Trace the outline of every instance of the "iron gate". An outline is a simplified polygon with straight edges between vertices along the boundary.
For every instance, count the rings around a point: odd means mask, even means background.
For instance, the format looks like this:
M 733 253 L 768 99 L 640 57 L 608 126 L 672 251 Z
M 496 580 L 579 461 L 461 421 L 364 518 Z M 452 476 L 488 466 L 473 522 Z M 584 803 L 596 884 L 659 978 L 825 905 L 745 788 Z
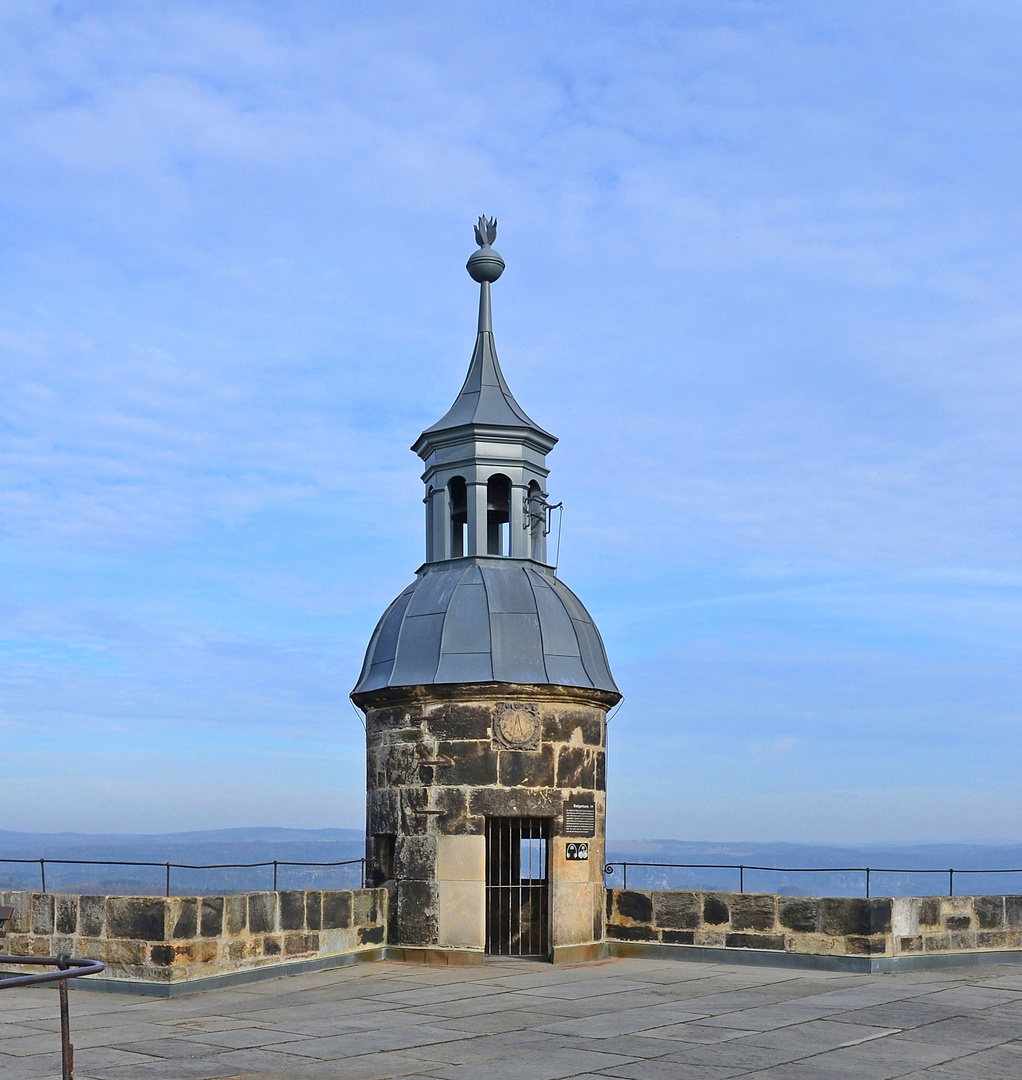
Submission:
M 549 820 L 540 818 L 488 818 L 486 822 L 486 952 L 493 955 L 548 956 L 548 858 Z

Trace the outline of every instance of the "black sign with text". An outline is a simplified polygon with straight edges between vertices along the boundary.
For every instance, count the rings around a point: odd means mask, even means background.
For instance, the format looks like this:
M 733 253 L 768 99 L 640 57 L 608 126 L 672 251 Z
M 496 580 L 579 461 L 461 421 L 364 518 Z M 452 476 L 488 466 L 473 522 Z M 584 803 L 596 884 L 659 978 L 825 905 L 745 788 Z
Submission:
M 576 800 L 565 800 L 563 814 L 563 835 L 573 837 L 594 837 L 596 825 L 596 809 L 594 800 Z

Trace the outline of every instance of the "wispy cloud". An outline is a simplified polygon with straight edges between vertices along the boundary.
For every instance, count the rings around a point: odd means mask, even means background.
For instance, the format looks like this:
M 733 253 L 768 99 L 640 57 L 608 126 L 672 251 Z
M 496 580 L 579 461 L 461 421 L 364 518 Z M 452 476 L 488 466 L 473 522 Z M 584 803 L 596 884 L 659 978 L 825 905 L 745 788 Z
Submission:
M 10 3 L 0 15 L 0 714 L 9 740 L 45 731 L 57 770 L 61 738 L 94 731 L 94 759 L 117 754 L 131 725 L 170 726 L 187 740 L 230 731 L 237 768 L 264 782 L 271 760 L 248 735 L 274 726 L 315 742 L 336 722 L 339 784 L 359 788 L 359 731 L 344 700 L 375 617 L 421 559 L 421 494 L 410 441 L 449 405 L 468 360 L 475 299 L 463 269 L 477 212 L 497 213 L 508 270 L 494 292 L 497 343 L 511 385 L 530 413 L 560 436 L 550 489 L 567 500 L 561 570 L 599 617 L 620 667 L 633 747 L 748 716 L 730 749 L 790 746 L 777 760 L 798 763 L 797 781 L 832 767 L 834 746 L 788 726 L 785 718 L 855 686 L 864 654 L 874 687 L 840 722 L 899 742 L 919 737 L 915 717 L 1002 734 L 1014 713 L 1022 491 L 1019 147 L 1019 14 L 1004 6 L 747 4 L 496 9 L 491 6 L 194 4 L 145 7 L 115 2 L 57 9 Z M 638 829 L 652 812 L 631 780 L 644 766 L 618 746 L 617 797 Z M 963 760 L 962 792 L 981 786 L 981 766 L 949 743 L 927 750 L 929 765 Z M 948 655 L 960 656 L 952 690 L 932 698 Z M 762 769 L 748 790 L 779 799 Z M 664 662 L 685 674 L 680 684 L 656 677 Z M 694 694 L 703 711 L 678 713 L 674 703 Z M 132 759 L 141 771 L 158 760 L 148 748 Z M 674 787 L 652 784 L 671 814 Z

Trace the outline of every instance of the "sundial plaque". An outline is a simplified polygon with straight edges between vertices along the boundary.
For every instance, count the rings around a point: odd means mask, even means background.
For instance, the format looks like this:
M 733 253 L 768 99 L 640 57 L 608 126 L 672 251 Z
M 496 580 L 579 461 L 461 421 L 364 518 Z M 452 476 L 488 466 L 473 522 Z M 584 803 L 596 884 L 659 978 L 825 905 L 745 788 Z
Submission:
M 493 727 L 493 739 L 498 747 L 517 750 L 539 750 L 541 737 L 541 726 L 538 707 L 533 703 L 501 702 L 496 705 Z

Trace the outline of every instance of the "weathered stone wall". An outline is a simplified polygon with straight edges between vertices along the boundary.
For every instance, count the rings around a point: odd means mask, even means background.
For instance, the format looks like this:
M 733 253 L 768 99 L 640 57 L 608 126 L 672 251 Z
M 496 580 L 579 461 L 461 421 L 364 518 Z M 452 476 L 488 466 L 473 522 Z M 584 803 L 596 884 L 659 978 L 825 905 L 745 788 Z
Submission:
M 133 897 L 17 892 L 0 892 L 0 903 L 16 909 L 1 949 L 15 955 L 52 956 L 61 952 L 104 961 L 111 977 L 171 982 L 297 960 L 377 948 L 385 944 L 388 895 L 382 888 L 328 891 L 284 891 L 196 897 Z
M 854 898 L 815 898 L 715 892 L 607 890 L 607 939 L 823 955 L 880 956 L 971 950 L 1022 949 L 1022 896 L 990 896 L 858 899 Z
M 367 854 L 369 879 L 392 890 L 390 942 L 405 946 L 433 946 L 482 949 L 485 943 L 485 822 L 487 817 L 538 817 L 551 819 L 550 870 L 552 947 L 602 941 L 606 771 L 605 742 L 607 709 L 616 699 L 615 695 L 560 687 L 521 687 L 496 685 L 422 687 L 359 698 L 367 719 Z M 566 862 L 562 818 L 565 799 L 590 796 L 596 804 L 596 836 L 591 839 L 588 862 Z M 518 749 L 500 735 L 501 711 L 520 706 L 532 711 L 539 721 L 535 737 Z

